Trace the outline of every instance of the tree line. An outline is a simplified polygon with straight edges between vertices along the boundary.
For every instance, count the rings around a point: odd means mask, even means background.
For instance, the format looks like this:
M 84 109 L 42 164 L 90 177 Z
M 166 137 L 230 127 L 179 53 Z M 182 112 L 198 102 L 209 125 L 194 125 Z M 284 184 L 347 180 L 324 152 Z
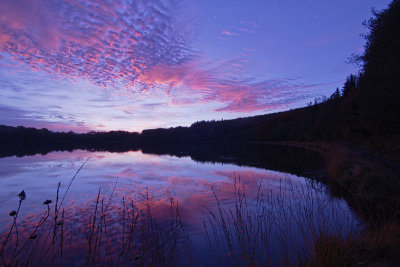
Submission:
M 315 100 L 305 107 L 283 112 L 229 120 L 215 121 L 201 121 L 193 123 L 190 127 L 161 128 L 145 130 L 141 133 L 133 133 L 121 131 L 101 132 L 90 132 L 85 134 L 69 133 L 57 133 L 42 129 L 20 127 L 0 126 L 0 140 L 3 150 L 41 149 L 46 150 L 52 148 L 56 150 L 75 149 L 97 149 L 114 151 L 177 144 L 232 143 L 247 142 L 296 141 L 336 141 L 364 147 L 400 151 L 400 127 L 400 0 L 394 0 L 387 9 L 379 12 L 373 10 L 373 17 L 364 24 L 369 28 L 369 33 L 365 37 L 366 41 L 364 53 L 352 58 L 361 65 L 360 73 L 348 75 L 342 89 L 337 88 L 331 96 Z

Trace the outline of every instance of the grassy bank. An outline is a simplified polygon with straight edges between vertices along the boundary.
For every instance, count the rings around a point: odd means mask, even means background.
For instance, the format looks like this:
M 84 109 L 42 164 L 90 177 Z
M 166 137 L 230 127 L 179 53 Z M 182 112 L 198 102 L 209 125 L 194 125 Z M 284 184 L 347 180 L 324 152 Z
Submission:
M 398 154 L 389 154 L 382 151 L 375 151 L 365 150 L 340 143 L 330 142 L 270 142 L 267 144 L 276 145 L 282 145 L 302 148 L 318 152 L 324 159 L 329 176 L 323 181 L 328 184 L 332 195 L 339 197 L 344 197 L 358 215 L 367 222 L 373 224 L 384 223 L 388 221 L 399 221 L 400 217 L 400 159 Z
M 361 153 L 348 150 L 342 147 L 334 147 L 328 158 L 328 168 L 332 181 L 332 188 L 338 186 L 346 191 L 348 200 L 353 206 L 356 212 L 368 222 L 374 224 L 378 224 L 393 220 L 399 222 L 400 214 L 400 179 L 398 170 L 395 166 L 395 162 L 389 166 L 386 161 L 381 161 L 377 158 L 369 157 L 365 156 Z
M 343 238 L 333 235 L 328 235 L 324 234 L 314 241 L 314 245 L 312 251 L 312 255 L 300 265 L 313 267 L 322 266 L 378 266 L 382 267 L 387 266 L 398 266 L 400 259 L 400 225 L 396 222 L 387 222 L 380 225 L 375 225 L 353 237 L 347 237 Z
M 397 156 L 378 152 L 364 151 L 339 144 L 327 143 L 296 143 L 284 143 L 288 145 L 302 147 L 319 152 L 326 160 L 329 177 L 326 181 L 332 195 L 345 198 L 347 202 L 367 226 L 363 231 L 352 237 L 343 238 L 333 235 L 324 234 L 314 241 L 313 254 L 300 265 L 310 266 L 397 266 L 400 261 L 400 189 L 399 162 Z

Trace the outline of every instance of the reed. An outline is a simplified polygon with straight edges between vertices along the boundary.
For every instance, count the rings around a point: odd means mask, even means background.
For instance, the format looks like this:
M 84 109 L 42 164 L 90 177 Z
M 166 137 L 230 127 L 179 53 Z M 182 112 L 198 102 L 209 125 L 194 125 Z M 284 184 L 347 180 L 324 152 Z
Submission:
M 263 189 L 260 181 L 257 195 L 252 198 L 246 195 L 245 187 L 240 184 L 240 177 L 234 181 L 235 202 L 233 205 L 224 207 L 213 189 L 216 206 L 214 210 L 209 210 L 204 221 L 204 228 L 212 258 L 221 266 L 298 266 L 306 259 L 312 255 L 315 241 L 325 235 L 344 236 L 350 237 L 357 233 L 354 218 L 343 210 L 342 202 L 332 202 L 324 196 L 322 187 L 315 185 L 294 186 L 289 179 L 280 182 L 286 184 L 284 188 L 282 185 L 277 193 Z
M 153 218 L 151 200 L 147 198 L 146 208 L 139 208 L 137 204 L 132 201 L 121 200 L 121 210 L 110 209 L 110 200 L 102 196 L 99 190 L 91 209 L 78 220 L 74 219 L 74 216 L 66 216 L 66 211 L 59 209 L 57 194 L 54 211 L 50 209 L 50 201 L 46 201 L 47 208 L 44 214 L 39 219 L 29 222 L 18 222 L 19 208 L 13 216 L 13 221 L 7 234 L 3 235 L 0 256 L 3 266 L 66 266 L 75 265 L 98 266 L 180 266 L 190 263 L 190 245 L 187 234 L 184 230 L 177 203 L 171 199 L 169 217 L 163 221 Z M 22 200 L 18 206 L 22 206 Z
M 229 202 L 218 197 L 218 188 L 212 186 L 209 191 L 214 197 L 215 205 L 204 212 L 203 221 L 203 239 L 205 246 L 198 245 L 186 230 L 177 200 L 170 198 L 168 216 L 160 218 L 153 211 L 154 202 L 147 191 L 142 202 L 126 198 L 115 199 L 114 192 L 117 185 L 117 180 L 111 193 L 107 196 L 103 195 L 100 188 L 89 208 L 71 210 L 64 208 L 63 202 L 72 182 L 68 186 L 66 193 L 60 197 L 60 184 L 57 189 L 55 201 L 45 200 L 43 214 L 29 221 L 19 221 L 20 209 L 26 198 L 25 191 L 18 194 L 18 205 L 16 211 L 11 213 L 12 221 L 7 232 L 1 235 L 1 243 L 0 258 L 3 266 L 66 266 L 75 265 L 98 266 L 186 266 L 190 265 L 249 266 L 314 266 L 314 262 L 325 262 L 320 260 L 324 255 L 328 258 L 336 256 L 329 253 L 333 244 L 325 241 L 327 237 L 333 237 L 339 240 L 354 240 L 359 234 L 353 218 L 341 201 L 332 201 L 326 198 L 323 185 L 312 181 L 303 186 L 295 185 L 288 179 L 280 180 L 279 191 L 270 191 L 260 179 L 256 195 L 252 195 L 247 192 L 239 176 L 233 182 L 233 194 Z

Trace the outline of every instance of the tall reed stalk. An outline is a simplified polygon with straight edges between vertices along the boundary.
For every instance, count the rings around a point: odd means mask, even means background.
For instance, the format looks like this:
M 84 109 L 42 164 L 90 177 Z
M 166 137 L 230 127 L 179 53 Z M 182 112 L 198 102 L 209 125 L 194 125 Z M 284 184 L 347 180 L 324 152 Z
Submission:
M 229 202 L 219 197 L 218 188 L 212 186 L 209 191 L 214 197 L 215 205 L 204 213 L 203 226 L 203 238 L 205 246 L 195 242 L 185 229 L 177 201 L 170 199 L 168 216 L 160 217 L 153 213 L 153 201 L 148 192 L 142 202 L 123 197 L 117 204 L 113 193 L 117 186 L 117 180 L 110 195 L 105 197 L 99 189 L 91 207 L 72 211 L 64 208 L 64 201 L 74 179 L 87 161 L 87 159 L 71 180 L 64 195 L 60 197 L 60 183 L 58 186 L 54 204 L 50 199 L 43 202 L 47 209 L 31 224 L 17 220 L 26 195 L 23 190 L 18 196 L 19 200 L 16 211 L 11 212 L 12 222 L 8 231 L 1 236 L 0 260 L 3 266 L 66 266 L 75 265 L 98 266 L 186 266 L 190 265 L 249 266 L 294 266 L 302 264 L 313 252 L 315 241 L 325 235 L 351 236 L 354 228 L 353 219 L 338 201 L 332 201 L 326 198 L 322 188 L 316 183 L 300 186 L 292 184 L 289 179 L 280 180 L 279 191 L 270 191 L 260 179 L 256 195 L 249 195 L 240 178 L 235 178 L 233 184 L 233 194 Z M 203 259 L 199 254 L 205 247 L 206 252 Z
M 356 233 L 354 219 L 339 202 L 327 199 L 321 187 L 314 184 L 301 186 L 292 184 L 288 178 L 280 182 L 285 184 L 285 188 L 281 186 L 278 192 L 269 191 L 262 188 L 262 180 L 260 182 L 256 196 L 250 197 L 246 195 L 245 187 L 240 182 L 240 178 L 235 178 L 234 185 L 234 204 L 224 206 L 213 187 L 212 189 L 216 204 L 214 209 L 210 209 L 206 212 L 203 225 L 211 258 L 221 266 L 297 266 L 312 254 L 314 242 L 323 234 L 349 237 Z

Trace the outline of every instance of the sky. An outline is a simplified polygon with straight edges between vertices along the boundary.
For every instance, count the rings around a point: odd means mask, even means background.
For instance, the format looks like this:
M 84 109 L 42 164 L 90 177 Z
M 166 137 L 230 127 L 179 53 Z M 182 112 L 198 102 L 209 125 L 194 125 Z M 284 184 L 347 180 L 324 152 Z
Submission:
M 371 8 L 385 9 L 390 0 L 228 0 L 63 0 L 0 0 L 0 124 L 4 125 L 46 128 L 55 131 L 72 131 L 79 132 L 121 130 L 132 131 L 163 127 L 188 126 L 196 121 L 230 119 L 282 111 L 304 106 L 315 98 L 332 94 L 337 87 L 341 88 L 347 76 L 358 71 L 358 67 L 347 62 L 352 53 L 363 53 L 364 40 L 362 35 L 368 31 L 361 23 L 371 17 Z

